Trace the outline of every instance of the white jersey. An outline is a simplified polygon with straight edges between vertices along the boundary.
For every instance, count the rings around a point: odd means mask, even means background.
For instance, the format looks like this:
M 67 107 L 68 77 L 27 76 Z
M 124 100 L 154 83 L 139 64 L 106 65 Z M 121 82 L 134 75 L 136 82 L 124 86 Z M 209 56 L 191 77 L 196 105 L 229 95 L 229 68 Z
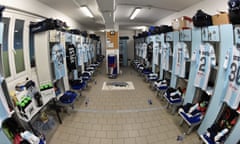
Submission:
M 233 109 L 237 109 L 240 101 L 240 47 L 238 47 L 234 46 L 231 50 L 228 51 L 225 58 L 224 67 L 227 71 L 224 87 L 225 93 L 224 91 L 225 96 L 224 97 L 224 101 Z
M 154 43 L 153 46 L 153 64 L 159 65 L 159 43 Z
M 167 71 L 169 70 L 169 58 L 171 54 L 171 50 L 170 45 L 169 43 L 165 43 L 164 45 L 163 43 L 163 46 L 161 50 L 161 64 L 163 69 Z
M 83 50 L 82 48 L 83 56 L 84 56 L 83 59 L 86 64 L 88 61 L 87 48 L 87 44 L 83 44 Z
M 145 59 L 147 58 L 147 43 L 143 43 L 142 46 L 142 58 Z
M 135 47 L 136 51 L 136 56 L 139 56 L 139 43 L 137 43 Z
M 194 86 L 198 87 L 204 90 L 208 89 L 207 88 L 208 81 L 211 69 L 211 67 L 215 66 L 216 64 L 216 60 L 215 53 L 214 49 L 212 45 L 208 43 L 207 43 L 203 45 L 200 45 L 199 49 L 193 53 L 193 57 L 196 58 L 192 60 L 196 60 L 197 72 L 195 78 Z
M 174 55 L 173 59 L 174 58 L 176 62 L 175 69 L 175 74 L 180 77 L 184 78 L 185 76 L 186 62 L 189 58 L 189 53 L 187 47 L 188 46 L 184 43 L 182 42 L 178 42 L 180 43 L 177 43 L 176 48 L 176 52 L 175 50 Z
M 81 44 L 77 44 L 77 54 L 78 66 L 80 66 L 84 64 L 84 59 L 83 48 Z

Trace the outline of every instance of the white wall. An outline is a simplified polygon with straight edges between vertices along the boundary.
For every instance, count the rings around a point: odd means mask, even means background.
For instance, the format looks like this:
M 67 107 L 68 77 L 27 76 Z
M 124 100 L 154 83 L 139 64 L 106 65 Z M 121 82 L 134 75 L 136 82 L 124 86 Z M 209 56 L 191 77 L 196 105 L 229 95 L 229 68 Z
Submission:
M 41 3 L 37 0 L 0 0 L 0 5 L 4 5 L 4 6 L 13 8 L 29 12 L 43 16 L 43 17 L 52 18 L 56 19 L 57 18 L 63 21 L 66 21 L 68 26 L 70 26 L 70 28 L 73 28 L 86 29 L 77 22 L 70 18 L 64 14 L 46 5 Z
M 195 14 L 198 9 L 202 9 L 205 12 L 211 15 L 213 15 L 217 13 L 217 11 L 228 11 L 228 0 L 204 0 L 199 3 L 188 8 L 187 8 L 184 10 L 171 15 L 162 19 L 158 21 L 155 25 L 171 25 L 171 21 L 174 19 L 178 18 L 182 16 L 187 16 L 191 17 Z

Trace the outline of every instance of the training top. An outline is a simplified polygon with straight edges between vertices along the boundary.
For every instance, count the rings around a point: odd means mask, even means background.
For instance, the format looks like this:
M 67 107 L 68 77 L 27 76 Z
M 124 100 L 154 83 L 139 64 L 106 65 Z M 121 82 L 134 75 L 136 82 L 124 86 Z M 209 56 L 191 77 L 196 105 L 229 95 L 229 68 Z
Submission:
M 76 53 L 76 49 L 74 45 L 72 44 L 68 44 L 70 45 L 67 45 L 66 53 L 66 57 L 68 70 L 72 71 L 73 70 L 77 68 L 76 66 L 77 64 Z
M 55 43 L 57 44 L 53 45 L 51 54 L 52 60 L 54 67 L 55 79 L 58 80 L 63 77 L 65 76 L 64 60 L 65 56 L 65 51 L 63 45 L 59 44 L 61 43 Z

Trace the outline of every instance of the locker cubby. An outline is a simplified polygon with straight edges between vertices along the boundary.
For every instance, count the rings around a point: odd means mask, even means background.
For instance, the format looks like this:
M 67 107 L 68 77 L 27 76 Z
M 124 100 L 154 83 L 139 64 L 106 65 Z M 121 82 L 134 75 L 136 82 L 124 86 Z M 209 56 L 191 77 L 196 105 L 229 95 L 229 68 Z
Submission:
M 161 36 L 159 35 L 155 35 L 155 40 L 153 46 L 153 71 L 154 73 L 158 73 L 159 76 L 160 74 L 160 63 L 161 65 L 160 60 L 161 56 L 160 55 L 161 38 Z
M 189 77 L 188 80 L 190 84 L 188 86 L 188 90 L 185 98 L 184 103 L 190 103 L 195 99 L 193 98 L 198 97 L 199 92 L 195 92 L 200 90 L 205 91 L 210 95 L 213 95 L 216 81 L 218 73 L 218 66 L 220 59 L 220 31 L 220 27 L 218 26 L 209 26 L 211 27 L 196 28 L 192 30 L 192 40 L 191 47 L 189 43 L 188 46 L 190 46 L 190 60 L 191 64 L 189 64 L 190 69 L 189 73 Z M 194 53 L 195 53 L 196 56 L 199 51 L 200 45 L 206 46 L 204 45 L 208 44 L 213 47 L 215 54 L 215 59 L 216 61 L 215 66 L 211 66 L 208 80 L 206 89 L 199 88 L 194 85 L 196 79 L 195 79 L 197 72 L 198 72 L 196 68 L 198 59 L 196 58 L 194 62 L 192 58 Z M 180 32 L 180 38 L 182 34 L 183 36 L 185 32 Z M 200 37 L 201 39 L 198 38 Z
M 165 43 L 163 44 L 168 45 L 167 48 L 170 48 L 169 53 L 169 58 L 168 65 L 169 65 L 168 68 L 169 66 L 168 70 L 164 69 L 170 73 L 172 72 L 172 59 L 173 55 L 172 54 L 173 50 L 173 46 L 174 34 L 173 32 L 169 32 L 165 34 Z
M 211 126 L 207 128 L 206 132 L 204 134 L 200 135 L 201 139 L 205 142 L 208 141 L 212 141 L 218 143 L 225 143 L 225 142 L 228 138 L 231 133 L 232 133 L 232 129 L 236 126 L 239 119 L 239 114 L 236 110 L 232 109 L 225 103 L 224 103 L 215 121 Z
M 189 77 L 190 69 L 191 60 L 190 62 L 192 50 L 191 49 L 192 36 L 192 32 L 191 29 L 187 29 L 185 30 L 180 30 L 179 33 L 179 43 L 178 41 L 177 45 L 181 45 L 182 47 L 183 54 L 180 56 L 185 56 L 184 60 L 185 59 L 186 59 L 185 62 L 185 68 L 184 72 L 185 71 L 183 75 L 181 77 L 181 74 L 177 73 L 177 75 L 175 71 L 175 73 L 177 76 L 177 87 L 187 88 L 188 81 Z M 186 45 L 186 53 L 183 47 L 183 45 Z M 178 54 L 178 50 L 176 48 L 175 54 L 175 56 L 177 52 Z M 180 72 L 182 69 L 182 67 L 180 67 Z M 188 58 L 185 57 L 188 56 Z
M 52 49 L 55 44 L 59 44 L 63 46 L 65 46 L 65 33 L 60 31 L 54 30 L 49 30 L 51 31 L 46 31 L 37 33 L 36 32 L 34 36 L 35 38 L 34 42 L 35 50 L 36 64 L 38 80 L 39 80 L 39 85 L 40 87 L 46 84 L 50 84 L 53 86 L 58 80 L 57 78 L 56 80 L 57 75 L 55 73 L 54 68 L 54 64 L 52 60 Z M 65 57 L 61 54 L 62 59 L 60 60 L 63 65 L 62 69 L 65 71 L 65 76 L 59 78 L 59 82 L 60 81 L 62 81 L 60 86 L 59 86 L 61 93 L 63 93 L 67 90 L 69 90 L 68 78 L 67 74 L 66 61 Z M 52 94 L 52 98 L 56 98 L 56 93 Z M 57 89 L 52 88 L 53 92 Z M 41 92 L 43 94 L 47 94 L 42 91 Z
M 209 105 L 205 116 L 197 132 L 200 136 L 204 134 L 207 130 L 209 128 L 219 119 L 219 113 L 221 113 L 223 104 L 224 92 L 226 79 L 224 78 L 228 75 L 226 70 L 223 66 L 228 48 L 232 48 L 234 40 L 233 37 L 234 36 L 233 31 L 233 27 L 230 23 L 225 25 L 215 26 L 210 26 L 205 28 L 205 33 L 202 29 L 201 35 L 202 33 L 203 42 L 209 41 L 207 42 L 211 43 L 214 47 L 215 53 L 217 61 L 216 62 L 216 66 L 211 69 L 211 72 L 209 80 L 210 84 L 212 82 L 213 87 L 213 91 Z
M 170 87 L 174 88 L 178 88 L 176 87 L 177 85 L 177 78 L 175 74 L 174 75 L 175 69 L 176 61 L 174 61 L 174 55 L 173 55 L 176 48 L 177 43 L 179 40 L 179 31 L 173 31 L 175 32 L 170 32 L 166 33 L 165 41 L 169 43 L 170 47 L 169 65 L 169 71 L 171 74 L 171 76 Z

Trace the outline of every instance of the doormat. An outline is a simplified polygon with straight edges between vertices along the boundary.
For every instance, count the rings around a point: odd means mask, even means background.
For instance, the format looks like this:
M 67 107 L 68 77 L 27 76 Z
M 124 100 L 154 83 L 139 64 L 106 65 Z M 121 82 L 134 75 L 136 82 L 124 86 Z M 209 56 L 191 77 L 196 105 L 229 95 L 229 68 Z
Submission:
M 135 89 L 133 83 L 129 81 L 125 82 L 104 82 L 103 85 L 102 90 L 133 90 Z

